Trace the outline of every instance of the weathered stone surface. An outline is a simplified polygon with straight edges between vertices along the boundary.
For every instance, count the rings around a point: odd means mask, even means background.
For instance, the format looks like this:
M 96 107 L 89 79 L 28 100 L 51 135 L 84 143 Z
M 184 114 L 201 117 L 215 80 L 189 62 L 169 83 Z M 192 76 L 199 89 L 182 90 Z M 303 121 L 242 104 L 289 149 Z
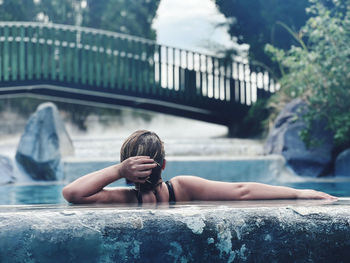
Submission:
M 33 179 L 40 180 L 52 180 L 61 179 L 63 176 L 63 169 L 61 161 L 61 157 L 73 153 L 73 146 L 68 134 L 60 117 L 57 109 L 55 105 L 51 103 L 46 103 L 39 105 L 36 111 L 30 118 L 27 124 L 24 132 L 20 140 L 16 155 L 16 160 Z
M 350 149 L 347 149 L 339 154 L 336 159 L 335 164 L 335 176 L 350 176 Z
M 332 151 L 334 146 L 332 133 L 325 129 L 325 124 L 322 122 L 315 122 L 313 127 L 312 136 L 313 139 L 319 139 L 321 143 L 318 146 L 307 149 L 304 143 L 299 136 L 300 131 L 305 128 L 305 124 L 302 119 L 302 115 L 307 109 L 307 104 L 300 99 L 296 99 L 291 102 L 281 111 L 276 120 L 273 128 L 270 132 L 265 144 L 264 149 L 265 154 L 282 154 L 286 160 L 288 166 L 290 166 L 296 174 L 303 176 L 308 176 L 315 177 L 325 175 L 327 172 L 332 160 Z
M 15 182 L 14 171 L 13 166 L 11 161 L 8 157 L 2 156 L 0 154 L 0 185 L 11 183 Z
M 52 207 L 36 209 L 28 208 L 17 211 L 0 210 L 0 262 L 29 262 L 48 262 L 85 262 L 318 262 L 346 262 L 350 257 L 350 213 L 349 206 L 340 204 L 332 206 L 314 205 L 267 205 L 263 203 L 255 206 L 249 206 L 249 202 L 243 202 L 232 206 L 223 203 L 219 206 L 209 205 L 187 205 L 171 207 L 133 207 L 70 207 L 58 208 Z

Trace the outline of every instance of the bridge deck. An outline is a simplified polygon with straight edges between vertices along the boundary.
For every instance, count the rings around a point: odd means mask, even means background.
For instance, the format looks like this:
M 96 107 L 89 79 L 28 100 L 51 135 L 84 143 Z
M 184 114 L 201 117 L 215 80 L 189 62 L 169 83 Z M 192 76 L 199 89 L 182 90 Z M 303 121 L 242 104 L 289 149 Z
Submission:
M 267 73 L 256 67 L 246 64 L 189 51 L 160 45 L 152 41 L 136 37 L 100 30 L 63 25 L 22 22 L 0 22 L 0 96 L 31 94 L 37 96 L 54 97 L 81 103 L 91 102 L 111 106 L 120 105 L 134 107 L 196 119 L 219 124 L 230 125 L 243 117 L 252 103 L 258 99 L 268 96 L 276 88 Z

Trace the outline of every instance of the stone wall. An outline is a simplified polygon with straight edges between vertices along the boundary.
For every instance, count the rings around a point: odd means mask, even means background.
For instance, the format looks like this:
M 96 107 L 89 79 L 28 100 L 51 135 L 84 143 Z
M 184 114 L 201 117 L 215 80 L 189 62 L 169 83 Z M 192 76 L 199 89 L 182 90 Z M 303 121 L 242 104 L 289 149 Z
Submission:
M 52 207 L 26 207 L 9 210 L 9 208 L 0 208 L 0 262 L 73 262 L 344 262 L 350 258 L 350 213 L 349 206 L 338 201 L 338 205 L 324 205 L 323 201 L 285 201 L 282 205 L 276 201 L 269 202 L 234 202 L 214 204 L 209 203 L 200 205 L 191 204 L 176 206 L 140 207 L 98 206 L 80 207 L 74 206 Z

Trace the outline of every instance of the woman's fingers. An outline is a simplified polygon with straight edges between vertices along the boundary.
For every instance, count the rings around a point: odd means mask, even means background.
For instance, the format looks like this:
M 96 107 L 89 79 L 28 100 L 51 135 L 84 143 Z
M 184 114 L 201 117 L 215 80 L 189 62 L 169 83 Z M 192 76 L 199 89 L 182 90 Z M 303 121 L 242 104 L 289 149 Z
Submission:
M 129 158 L 138 162 L 142 161 L 145 162 L 153 162 L 153 159 L 148 156 L 133 156 L 135 157 L 131 157 Z
M 152 172 L 152 169 L 156 167 L 158 165 L 157 164 L 153 159 L 148 156 L 135 156 L 127 159 L 123 161 L 122 167 L 122 172 L 124 177 L 131 181 L 140 183 L 144 183 L 149 176 Z
M 144 171 L 139 171 L 136 176 L 139 178 L 141 177 L 142 179 L 144 177 L 145 178 L 149 176 L 152 172 L 152 170 L 146 170 Z
M 132 166 L 133 170 L 138 171 L 136 172 L 150 171 L 149 174 L 151 173 L 151 169 L 155 168 L 157 165 L 154 161 L 154 160 L 148 157 L 149 158 L 138 158 Z
M 140 172 L 141 171 L 152 169 L 156 167 L 157 165 L 157 164 L 153 162 L 154 163 L 146 164 L 141 164 L 137 166 L 137 168 Z
M 138 159 L 134 162 L 137 164 L 151 164 L 155 163 L 153 159 L 149 158 L 142 158 Z
M 130 159 L 136 159 L 134 160 L 142 158 L 146 158 L 150 159 L 150 156 L 144 156 L 138 155 L 140 156 L 134 156 L 127 158 Z
M 316 198 L 317 199 L 335 199 L 337 198 L 333 196 L 323 192 L 313 190 L 309 190 L 311 193 L 312 197 Z
M 330 195 L 326 193 L 309 189 L 300 190 L 303 192 L 302 198 L 307 199 L 328 199 L 337 200 L 337 197 Z
M 339 198 L 336 197 L 323 192 L 320 192 L 321 194 L 322 199 L 334 199 L 335 200 Z
M 139 168 L 138 166 L 142 165 L 151 164 L 155 164 L 154 160 L 149 157 L 145 157 L 143 156 L 140 158 L 135 158 L 140 156 L 136 156 L 131 158 L 130 158 L 129 162 L 131 166 L 132 166 Z M 144 168 L 147 169 L 147 168 L 148 167 Z M 152 166 L 151 168 L 153 168 Z M 149 167 L 148 169 L 150 169 Z

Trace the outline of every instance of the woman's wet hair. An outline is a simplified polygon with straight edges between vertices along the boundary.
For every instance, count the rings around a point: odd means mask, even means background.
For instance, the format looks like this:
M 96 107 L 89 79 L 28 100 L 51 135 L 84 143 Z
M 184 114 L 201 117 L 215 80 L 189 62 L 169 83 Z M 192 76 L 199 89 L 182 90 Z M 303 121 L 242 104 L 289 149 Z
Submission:
M 141 184 L 135 184 L 136 188 L 141 191 L 148 191 L 153 190 L 159 181 L 161 177 L 161 170 L 165 156 L 164 147 L 162 142 L 157 134 L 153 132 L 145 130 L 138 130 L 133 133 L 126 139 L 121 148 L 120 153 L 120 160 L 121 162 L 130 157 L 137 156 L 150 156 L 158 165 L 153 169 L 149 179 L 145 183 Z M 131 182 L 126 181 L 130 184 Z

